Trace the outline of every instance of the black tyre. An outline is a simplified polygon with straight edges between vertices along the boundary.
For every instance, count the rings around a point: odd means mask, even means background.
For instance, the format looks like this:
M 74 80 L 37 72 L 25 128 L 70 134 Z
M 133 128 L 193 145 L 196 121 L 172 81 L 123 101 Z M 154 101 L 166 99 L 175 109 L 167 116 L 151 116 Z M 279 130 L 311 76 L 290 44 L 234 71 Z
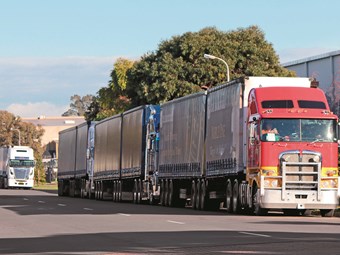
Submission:
M 334 215 L 335 210 L 333 209 L 324 209 L 320 210 L 320 213 L 322 217 L 333 217 Z
M 260 203 L 260 190 L 256 185 L 253 189 L 253 196 L 252 203 L 253 201 L 254 214 L 258 216 L 263 216 L 267 215 L 268 211 L 267 209 L 261 208 Z
M 225 207 L 227 212 L 230 213 L 232 212 L 232 184 L 230 179 L 228 179 L 227 182 L 226 186 L 226 190 Z
M 202 210 L 206 210 L 207 208 L 207 204 L 206 200 L 207 194 L 206 182 L 203 180 L 201 181 L 200 194 L 200 208 L 198 209 Z
M 239 198 L 238 200 L 239 194 L 239 185 L 237 180 L 235 180 L 233 185 L 232 202 L 232 212 L 235 214 L 239 212 Z
M 200 180 L 197 180 L 196 187 L 196 194 L 195 205 L 195 209 L 198 210 L 200 209 L 200 204 L 201 188 L 201 184 Z
M 163 180 L 161 180 L 160 187 L 160 204 L 163 206 L 165 206 L 165 181 Z
M 170 207 L 174 206 L 174 189 L 173 180 L 169 180 L 168 183 L 168 206 L 170 206 Z
M 197 192 L 195 180 L 192 181 L 191 196 L 191 201 L 192 209 L 195 209 L 196 207 L 196 202 Z

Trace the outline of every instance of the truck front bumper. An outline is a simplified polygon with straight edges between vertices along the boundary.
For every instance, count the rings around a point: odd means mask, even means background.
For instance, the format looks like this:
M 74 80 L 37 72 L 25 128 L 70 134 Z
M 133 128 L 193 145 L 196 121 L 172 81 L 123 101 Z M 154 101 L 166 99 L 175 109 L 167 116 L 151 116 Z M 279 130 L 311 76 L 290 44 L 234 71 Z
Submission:
M 282 197 L 282 190 L 264 189 L 264 193 L 261 194 L 260 205 L 262 208 L 273 209 L 336 209 L 339 203 L 338 190 L 322 190 L 318 198 L 318 191 L 289 190 L 285 190 L 284 199 Z
M 12 179 L 8 179 L 8 187 L 15 187 L 28 188 L 32 188 L 34 185 L 34 181 L 32 180 L 20 180 Z

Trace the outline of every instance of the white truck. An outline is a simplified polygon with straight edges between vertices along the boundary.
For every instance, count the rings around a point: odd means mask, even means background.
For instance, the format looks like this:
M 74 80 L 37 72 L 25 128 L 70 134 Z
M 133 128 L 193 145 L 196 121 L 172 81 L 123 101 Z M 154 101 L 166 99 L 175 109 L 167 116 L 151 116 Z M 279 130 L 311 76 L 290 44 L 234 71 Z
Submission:
M 27 146 L 14 146 L 12 147 L 0 147 L 0 188 L 27 188 L 29 189 L 33 187 L 34 183 L 34 167 L 35 165 L 33 149 Z

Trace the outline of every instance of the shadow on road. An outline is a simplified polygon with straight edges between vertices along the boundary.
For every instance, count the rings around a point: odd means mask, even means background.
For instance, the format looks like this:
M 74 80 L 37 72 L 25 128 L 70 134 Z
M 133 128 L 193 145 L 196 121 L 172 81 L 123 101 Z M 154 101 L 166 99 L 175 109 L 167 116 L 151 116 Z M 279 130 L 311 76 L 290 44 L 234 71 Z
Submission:
M 117 253 L 132 254 L 298 254 L 302 255 L 325 254 L 325 251 L 330 254 L 338 254 L 340 249 L 339 234 L 305 234 L 297 233 L 265 232 L 251 233 L 255 235 L 244 232 L 226 231 L 195 231 L 179 232 L 164 232 L 100 233 L 65 235 L 60 235 L 38 238 L 14 238 L 0 239 L 0 254 L 47 254 L 51 255 L 64 254 L 113 254 Z
M 220 211 L 205 211 L 193 210 L 190 208 L 172 208 L 155 205 L 153 206 L 145 204 L 136 205 L 129 202 L 119 203 L 111 201 L 101 201 L 86 199 L 66 197 L 60 197 L 53 193 L 49 192 L 31 191 L 25 195 L 18 195 L 17 191 L 13 191 L 9 194 L 2 194 L 0 189 L 0 209 L 4 209 L 12 211 L 20 215 L 42 215 L 46 214 L 59 215 L 63 214 L 68 215 L 80 214 L 83 215 L 105 215 L 121 213 L 130 214 L 153 214 L 160 215 L 164 214 L 173 215 L 207 215 L 226 216 L 226 214 Z

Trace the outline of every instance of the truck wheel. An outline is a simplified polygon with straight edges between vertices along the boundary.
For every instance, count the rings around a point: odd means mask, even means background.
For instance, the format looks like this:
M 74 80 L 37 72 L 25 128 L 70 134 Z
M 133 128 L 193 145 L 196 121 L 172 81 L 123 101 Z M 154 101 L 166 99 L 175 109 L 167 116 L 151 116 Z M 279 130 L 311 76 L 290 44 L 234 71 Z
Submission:
M 122 190 L 123 192 L 122 186 L 122 184 L 123 186 L 122 181 L 118 181 L 118 188 L 117 186 L 118 192 L 117 190 L 118 194 L 118 200 L 116 201 L 121 202 L 122 200 Z
M 62 196 L 62 181 L 58 181 L 58 196 Z
M 320 210 L 320 213 L 322 217 L 333 217 L 334 215 L 335 210 L 333 209 L 324 209 Z
M 168 205 L 169 207 L 173 207 L 174 205 L 174 189 L 173 180 L 169 180 L 168 183 Z
M 137 181 L 137 204 L 140 204 L 142 201 L 142 180 L 140 179 L 138 180 Z
M 169 180 L 165 180 L 164 183 L 164 202 L 165 206 L 169 206 Z
M 112 194 L 112 199 L 114 203 L 116 200 L 116 181 L 113 181 L 113 186 L 112 191 L 113 189 Z
M 104 184 L 101 180 L 100 185 L 100 200 L 104 200 Z
M 201 182 L 200 195 L 200 208 L 198 209 L 202 210 L 206 210 L 207 206 L 206 199 L 206 183 L 203 179 Z
M 239 208 L 239 199 L 238 201 L 239 193 L 239 185 L 237 180 L 235 180 L 234 183 L 233 187 L 232 200 L 232 212 L 236 214 L 237 212 L 238 214 Z
M 197 193 L 195 180 L 192 181 L 191 196 L 191 201 L 192 209 L 195 209 L 196 207 L 196 194 L 197 196 L 196 192 Z
M 232 184 L 230 179 L 228 179 L 227 182 L 226 186 L 226 190 L 225 207 L 227 212 L 230 213 L 232 212 Z
M 94 199 L 97 199 L 97 182 L 94 182 Z
M 165 204 L 165 195 L 164 197 L 165 193 L 165 187 L 164 180 L 161 180 L 160 187 L 160 205 L 164 206 Z
M 195 207 L 196 210 L 199 210 L 200 208 L 200 204 L 201 188 L 201 184 L 200 180 L 197 180 L 196 189 Z
M 133 193 L 133 203 L 136 204 L 137 202 L 137 189 L 138 189 L 137 185 L 137 181 L 135 178 L 134 182 Z
M 85 186 L 86 188 L 85 180 L 83 179 L 81 179 L 81 183 L 80 196 L 81 198 L 85 198 Z
M 252 201 L 253 201 L 254 214 L 258 216 L 263 216 L 267 215 L 268 211 L 267 209 L 261 208 L 260 203 L 260 191 L 256 185 L 253 190 L 253 197 Z

